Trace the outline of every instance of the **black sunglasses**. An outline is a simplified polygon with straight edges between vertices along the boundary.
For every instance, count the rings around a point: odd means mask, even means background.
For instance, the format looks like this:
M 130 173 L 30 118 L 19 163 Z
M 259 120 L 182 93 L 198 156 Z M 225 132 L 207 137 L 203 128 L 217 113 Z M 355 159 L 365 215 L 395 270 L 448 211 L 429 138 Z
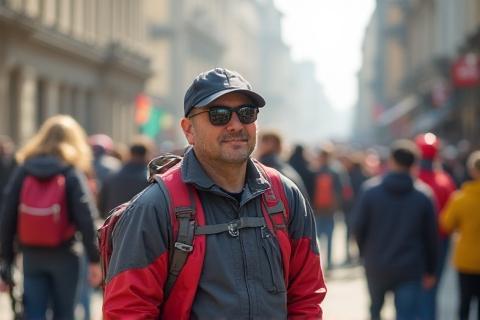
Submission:
M 238 115 L 239 121 L 243 124 L 251 124 L 257 120 L 257 115 L 259 111 L 255 105 L 242 105 L 235 108 L 231 108 L 224 106 L 213 106 L 204 111 L 188 116 L 189 119 L 200 114 L 208 112 L 209 114 L 209 119 L 211 124 L 217 126 L 226 125 L 231 119 L 233 111 Z

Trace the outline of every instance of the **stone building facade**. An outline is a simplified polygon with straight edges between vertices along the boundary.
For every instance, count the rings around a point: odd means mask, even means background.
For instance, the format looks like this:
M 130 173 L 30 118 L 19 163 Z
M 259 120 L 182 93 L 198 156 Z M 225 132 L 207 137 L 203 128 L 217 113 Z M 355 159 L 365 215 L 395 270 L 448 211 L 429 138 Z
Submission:
M 135 131 L 133 119 L 135 97 L 143 90 L 145 82 L 151 72 L 148 58 L 142 51 L 142 42 L 144 41 L 143 0 L 0 0 L 0 115 L 0 133 L 10 135 L 19 145 L 31 137 L 46 118 L 56 113 L 69 114 L 75 117 L 89 133 L 103 132 L 112 136 L 115 140 L 127 142 Z

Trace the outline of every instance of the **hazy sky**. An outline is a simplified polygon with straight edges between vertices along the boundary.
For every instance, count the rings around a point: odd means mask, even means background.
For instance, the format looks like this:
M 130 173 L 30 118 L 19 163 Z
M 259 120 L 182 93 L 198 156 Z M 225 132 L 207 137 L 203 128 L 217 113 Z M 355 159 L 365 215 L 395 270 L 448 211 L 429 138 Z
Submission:
M 322 84 L 328 99 L 334 108 L 344 110 L 352 107 L 356 100 L 357 92 L 356 72 L 359 70 L 361 61 L 361 45 L 366 25 L 374 8 L 375 0 L 274 0 L 278 7 L 284 14 L 283 25 L 284 39 L 291 47 L 294 60 L 305 59 L 311 60 L 316 64 L 317 78 Z

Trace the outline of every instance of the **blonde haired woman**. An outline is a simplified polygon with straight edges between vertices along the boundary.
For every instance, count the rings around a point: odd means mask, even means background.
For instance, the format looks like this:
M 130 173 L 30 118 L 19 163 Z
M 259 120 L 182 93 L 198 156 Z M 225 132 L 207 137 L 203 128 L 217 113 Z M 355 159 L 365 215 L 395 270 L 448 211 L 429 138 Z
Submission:
M 96 235 L 93 220 L 97 213 L 84 175 L 91 172 L 91 152 L 83 129 L 71 116 L 58 115 L 47 119 L 38 132 L 16 155 L 19 166 L 12 176 L 4 192 L 4 202 L 0 217 L 0 230 L 1 258 L 8 266 L 14 262 L 14 243 L 17 239 L 23 253 L 24 293 L 25 319 L 44 319 L 48 306 L 52 307 L 55 319 L 74 319 L 75 298 L 79 282 L 80 256 L 73 250 L 77 231 L 81 233 L 84 247 L 90 263 L 90 281 L 92 285 L 98 285 L 102 279 L 99 264 L 99 255 L 96 243 Z M 59 231 L 59 237 L 53 239 L 52 232 L 44 232 L 52 225 L 40 225 L 52 222 L 46 220 L 49 215 L 52 208 L 52 221 L 65 221 L 63 226 L 51 230 Z M 32 202 L 46 202 L 49 197 L 61 199 L 50 206 L 42 206 Z M 4 282 L 0 287 L 4 290 L 9 288 Z M 32 221 L 37 221 L 38 226 L 32 225 Z M 43 191 L 40 186 L 46 186 Z

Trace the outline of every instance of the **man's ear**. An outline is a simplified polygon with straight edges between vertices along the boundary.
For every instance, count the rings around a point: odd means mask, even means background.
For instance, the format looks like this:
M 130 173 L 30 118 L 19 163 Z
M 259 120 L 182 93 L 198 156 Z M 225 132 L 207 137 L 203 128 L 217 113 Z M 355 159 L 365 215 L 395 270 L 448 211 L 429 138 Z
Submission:
M 187 118 L 182 118 L 180 123 L 185 136 L 187 140 L 190 145 L 194 145 L 194 140 L 195 142 L 194 135 L 194 131 L 193 124 L 191 120 Z

